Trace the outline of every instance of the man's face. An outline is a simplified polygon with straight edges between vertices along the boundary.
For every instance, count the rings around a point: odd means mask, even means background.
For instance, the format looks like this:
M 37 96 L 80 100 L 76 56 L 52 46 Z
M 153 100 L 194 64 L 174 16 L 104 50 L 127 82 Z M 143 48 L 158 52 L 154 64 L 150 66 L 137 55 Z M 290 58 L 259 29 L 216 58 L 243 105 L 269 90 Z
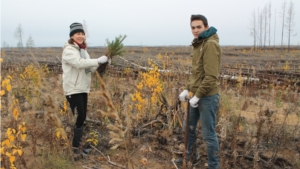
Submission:
M 191 22 L 191 30 L 194 37 L 194 38 L 198 38 L 198 37 L 201 33 L 209 28 L 209 26 L 205 27 L 202 20 L 195 20 Z

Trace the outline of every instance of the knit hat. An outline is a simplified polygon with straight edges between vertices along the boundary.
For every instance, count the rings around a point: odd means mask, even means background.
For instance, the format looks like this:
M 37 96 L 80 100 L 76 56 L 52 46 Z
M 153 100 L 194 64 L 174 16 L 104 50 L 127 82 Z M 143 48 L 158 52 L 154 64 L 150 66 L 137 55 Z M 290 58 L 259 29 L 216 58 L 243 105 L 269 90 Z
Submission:
M 79 32 L 81 32 L 85 33 L 83 27 L 81 23 L 80 23 L 74 22 L 76 23 L 72 23 L 70 26 L 70 34 L 69 34 L 71 38 L 75 33 Z

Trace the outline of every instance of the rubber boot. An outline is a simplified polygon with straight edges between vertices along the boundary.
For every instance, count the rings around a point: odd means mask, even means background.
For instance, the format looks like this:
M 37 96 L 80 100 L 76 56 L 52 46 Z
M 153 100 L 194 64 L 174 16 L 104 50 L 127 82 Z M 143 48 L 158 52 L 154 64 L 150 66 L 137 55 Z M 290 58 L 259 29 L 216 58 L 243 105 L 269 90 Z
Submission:
M 90 142 L 88 145 L 84 146 L 83 151 L 82 149 L 83 154 L 87 155 L 92 151 L 92 147 L 90 147 Z
M 74 153 L 78 153 L 78 154 L 80 153 L 79 149 L 80 143 L 81 145 L 81 140 L 83 133 L 83 127 L 79 128 L 74 128 L 74 132 L 72 144 L 73 150 Z

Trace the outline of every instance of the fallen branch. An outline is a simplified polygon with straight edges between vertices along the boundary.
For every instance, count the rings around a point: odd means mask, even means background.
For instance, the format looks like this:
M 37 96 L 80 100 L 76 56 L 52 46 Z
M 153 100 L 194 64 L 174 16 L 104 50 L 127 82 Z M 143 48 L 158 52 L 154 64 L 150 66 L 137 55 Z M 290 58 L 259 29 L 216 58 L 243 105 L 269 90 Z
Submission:
M 184 154 L 183 153 L 182 151 L 173 151 L 172 149 L 172 153 L 180 155 Z
M 101 125 L 101 122 L 98 120 L 94 120 L 87 118 L 86 121 L 89 122 L 97 124 L 97 125 Z
M 262 159 L 262 157 L 263 156 L 259 155 L 260 159 L 258 160 L 261 161 L 264 163 L 268 166 L 270 166 L 274 168 L 276 166 L 274 164 L 266 161 L 267 160 Z M 242 155 L 245 159 L 254 160 L 255 160 L 254 157 L 255 156 L 247 155 Z
M 168 125 L 163 122 L 159 120 L 154 120 L 142 126 L 142 128 L 144 128 L 150 125 L 153 125 L 155 123 L 162 123 L 164 125 Z
M 134 66 L 138 68 L 146 71 L 151 70 L 154 68 L 146 67 L 142 66 L 134 63 L 125 59 L 121 57 L 118 57 L 124 61 L 129 63 Z M 160 73 L 167 72 L 167 73 L 169 72 L 176 73 L 180 73 L 181 75 L 182 71 L 173 71 L 165 69 L 158 69 L 158 72 L 162 72 Z M 190 74 L 190 73 L 186 71 L 182 73 L 189 74 Z
M 110 164 L 121 168 L 126 169 L 126 167 L 118 164 L 114 162 L 110 161 L 110 158 L 105 156 L 102 152 L 92 145 L 89 145 L 96 150 L 98 152 L 107 160 L 108 164 Z
M 96 150 L 98 152 L 108 161 L 108 160 L 104 154 L 102 152 L 92 145 L 89 145 Z
M 126 167 L 115 163 L 111 161 L 108 161 L 109 164 L 116 166 L 121 168 L 126 169 Z
M 82 166 L 84 169 L 100 169 L 102 168 L 94 167 Z
M 175 162 L 174 163 L 174 159 L 171 160 L 176 169 L 178 169 L 178 168 Z

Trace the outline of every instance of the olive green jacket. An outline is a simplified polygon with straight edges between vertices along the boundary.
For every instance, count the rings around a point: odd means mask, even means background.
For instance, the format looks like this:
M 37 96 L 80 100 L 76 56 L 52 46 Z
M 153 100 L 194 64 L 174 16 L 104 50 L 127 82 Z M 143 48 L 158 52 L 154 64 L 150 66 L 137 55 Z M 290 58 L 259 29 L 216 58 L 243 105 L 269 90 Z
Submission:
M 215 33 L 206 38 L 195 39 L 193 42 L 192 59 L 192 65 L 191 74 L 189 77 L 189 81 L 186 87 L 186 89 L 192 93 L 199 98 L 207 96 L 215 95 L 215 94 L 219 93 L 219 77 L 221 60 L 222 52 L 221 48 L 220 48 L 218 35 Z

